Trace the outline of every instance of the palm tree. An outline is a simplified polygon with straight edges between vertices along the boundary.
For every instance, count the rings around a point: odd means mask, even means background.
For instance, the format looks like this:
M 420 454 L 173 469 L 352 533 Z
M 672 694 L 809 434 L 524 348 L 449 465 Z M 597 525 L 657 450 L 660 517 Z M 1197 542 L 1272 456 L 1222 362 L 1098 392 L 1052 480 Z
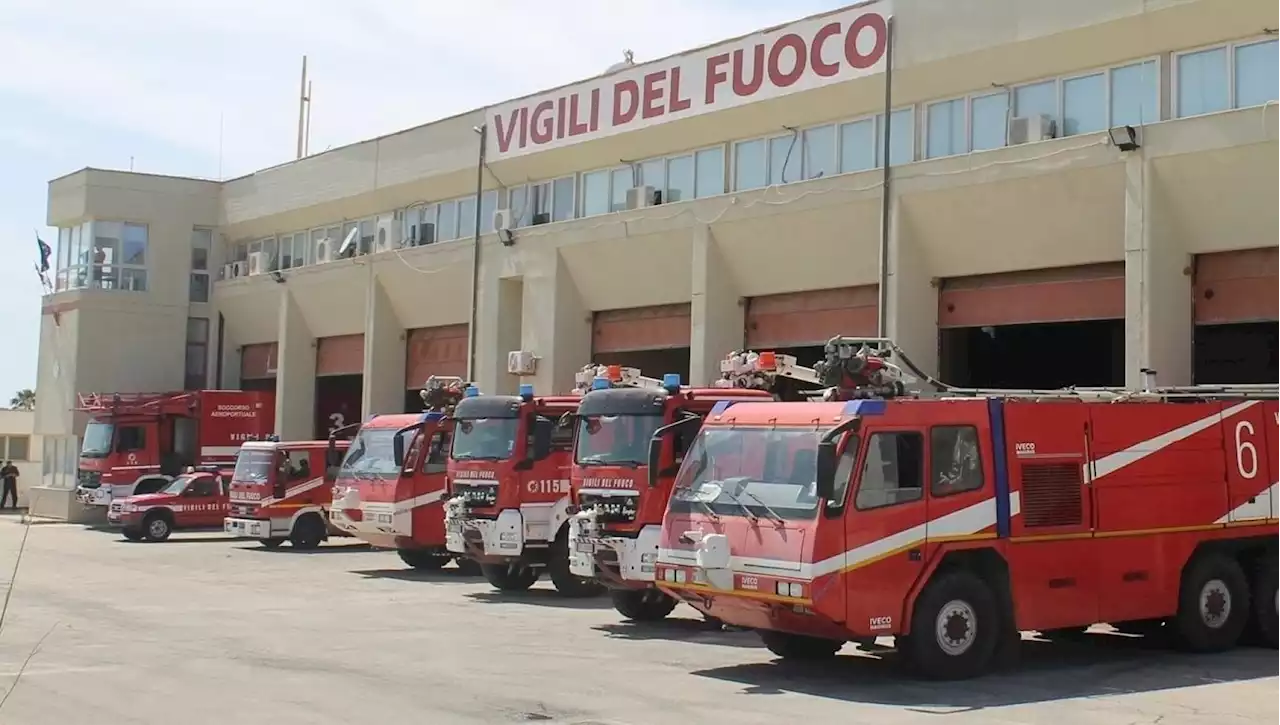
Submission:
M 34 410 L 36 399 L 35 391 L 31 389 L 22 389 L 15 394 L 10 400 L 9 405 L 12 409 L 29 411 Z

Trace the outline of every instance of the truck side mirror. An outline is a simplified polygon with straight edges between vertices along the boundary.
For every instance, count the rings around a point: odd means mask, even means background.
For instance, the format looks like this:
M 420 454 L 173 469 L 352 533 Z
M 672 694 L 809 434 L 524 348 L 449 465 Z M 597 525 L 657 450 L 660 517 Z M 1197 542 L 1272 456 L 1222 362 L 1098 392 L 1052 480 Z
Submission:
M 649 440 L 648 459 L 648 467 L 647 474 L 649 488 L 657 487 L 660 474 L 659 468 L 661 461 L 661 457 L 663 442 L 663 438 L 658 432 Z
M 540 417 L 535 420 L 534 427 L 534 437 L 532 454 L 531 458 L 536 461 L 544 459 L 550 455 L 553 432 L 557 424 L 549 419 Z
M 394 464 L 397 469 L 403 469 L 405 460 L 404 438 L 400 431 L 393 438 L 393 458 Z
M 837 465 L 837 441 L 822 441 L 818 445 L 816 464 L 816 489 L 818 497 L 824 500 L 830 500 L 834 496 L 835 478 L 835 473 Z

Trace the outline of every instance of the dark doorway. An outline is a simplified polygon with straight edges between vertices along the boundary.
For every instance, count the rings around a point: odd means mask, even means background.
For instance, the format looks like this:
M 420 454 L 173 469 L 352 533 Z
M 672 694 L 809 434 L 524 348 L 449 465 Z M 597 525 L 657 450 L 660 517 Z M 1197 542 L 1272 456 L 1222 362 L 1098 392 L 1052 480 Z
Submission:
M 1024 389 L 1052 389 L 1065 387 L 1122 386 L 1124 381 L 1124 320 L 1091 321 L 942 329 L 940 333 L 940 365 L 943 382 L 960 387 Z
M 1194 331 L 1194 379 L 1197 384 L 1231 384 L 1276 383 L 1278 379 L 1277 354 L 1278 326 L 1276 322 L 1197 325 Z

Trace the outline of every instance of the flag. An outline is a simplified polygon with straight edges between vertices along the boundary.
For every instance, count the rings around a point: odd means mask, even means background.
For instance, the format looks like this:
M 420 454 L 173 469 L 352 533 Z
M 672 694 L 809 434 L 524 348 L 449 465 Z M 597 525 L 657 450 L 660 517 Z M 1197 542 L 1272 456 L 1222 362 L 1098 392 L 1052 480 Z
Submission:
M 40 260 L 38 266 L 38 270 L 42 277 L 49 270 L 50 266 L 49 261 L 53 251 L 51 247 L 40 238 L 37 231 L 36 238 Z

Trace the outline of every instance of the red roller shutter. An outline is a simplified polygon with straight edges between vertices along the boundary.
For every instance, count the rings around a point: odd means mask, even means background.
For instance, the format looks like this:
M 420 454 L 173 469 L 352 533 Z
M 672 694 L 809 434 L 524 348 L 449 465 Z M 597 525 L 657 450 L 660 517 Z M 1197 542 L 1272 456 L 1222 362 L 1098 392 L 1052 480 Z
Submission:
M 593 339 L 593 350 L 595 354 L 690 347 L 691 305 L 686 303 L 670 305 L 603 311 L 596 312 L 594 316 Z
M 364 356 L 364 334 L 355 334 L 321 338 L 317 342 L 316 376 L 357 375 L 362 373 Z
M 466 375 L 468 360 L 468 326 L 464 324 L 408 330 L 406 344 L 406 372 L 405 385 L 407 389 L 420 389 L 428 377 L 435 375 L 462 377 Z
M 1277 247 L 1205 254 L 1196 256 L 1194 283 L 1195 300 L 1194 305 L 1195 323 L 1203 324 L 1275 321 L 1280 317 L 1277 293 L 1278 284 L 1277 265 L 1280 258 Z
M 1124 319 L 1124 263 L 1109 263 L 1081 267 L 1059 268 L 946 279 L 939 295 L 938 327 L 943 328 L 970 327 L 1117 319 Z
M 245 380 L 258 380 L 276 378 L 278 351 L 277 342 L 244 345 L 241 349 L 241 356 L 240 379 Z
M 757 349 L 820 345 L 835 335 L 874 336 L 877 330 L 878 288 L 874 285 L 866 286 L 796 292 L 756 297 L 749 300 L 746 315 L 745 343 L 748 348 Z

